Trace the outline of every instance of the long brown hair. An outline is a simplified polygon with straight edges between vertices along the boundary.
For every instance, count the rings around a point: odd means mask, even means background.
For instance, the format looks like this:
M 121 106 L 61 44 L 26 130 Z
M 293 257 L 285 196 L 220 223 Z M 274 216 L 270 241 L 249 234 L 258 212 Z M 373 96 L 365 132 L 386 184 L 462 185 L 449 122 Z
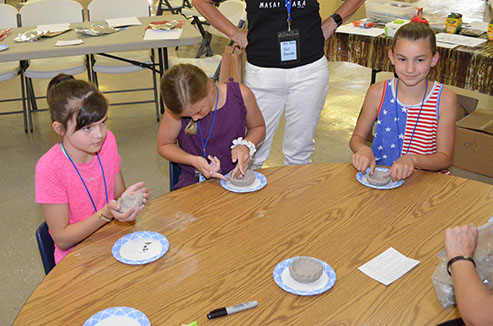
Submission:
M 81 80 L 76 80 L 73 76 L 62 73 L 56 76 L 50 81 L 47 91 L 47 100 L 52 121 L 61 123 L 66 131 L 68 122 L 76 115 L 76 124 L 74 132 L 104 118 L 108 111 L 108 102 L 98 89 L 91 83 Z
M 429 41 L 431 50 L 433 55 L 437 52 L 436 39 L 435 34 L 431 28 L 426 24 L 422 22 L 412 22 L 406 24 L 399 28 L 394 36 L 392 48 L 393 51 L 398 40 L 402 38 L 415 41 L 417 40 L 426 39 Z
M 168 110 L 175 116 L 180 117 L 184 110 L 188 107 L 202 100 L 207 96 L 209 91 L 208 86 L 209 79 L 205 73 L 197 66 L 189 64 L 180 64 L 174 66 L 165 73 L 162 78 L 160 87 L 163 100 Z M 197 130 L 196 122 L 191 119 L 186 127 L 185 132 L 189 134 L 195 134 Z

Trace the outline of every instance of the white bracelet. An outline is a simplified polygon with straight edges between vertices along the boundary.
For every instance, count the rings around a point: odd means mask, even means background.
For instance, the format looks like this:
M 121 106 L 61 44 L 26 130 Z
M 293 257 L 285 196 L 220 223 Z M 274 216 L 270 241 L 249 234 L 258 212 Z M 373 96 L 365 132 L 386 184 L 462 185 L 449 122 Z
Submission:
M 244 141 L 243 137 L 239 137 L 239 138 L 233 140 L 233 144 L 231 147 L 231 149 L 233 149 L 238 146 L 240 145 L 244 145 L 248 147 L 249 149 L 250 158 L 252 158 L 254 154 L 256 151 L 256 147 L 251 141 L 245 140 Z

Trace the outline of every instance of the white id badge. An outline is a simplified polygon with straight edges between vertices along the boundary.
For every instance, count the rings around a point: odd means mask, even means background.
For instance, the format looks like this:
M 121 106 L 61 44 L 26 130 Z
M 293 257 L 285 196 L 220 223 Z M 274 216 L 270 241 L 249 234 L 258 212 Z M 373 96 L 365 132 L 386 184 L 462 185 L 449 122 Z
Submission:
M 299 34 L 298 30 L 288 31 L 278 32 L 279 45 L 280 51 L 280 64 L 288 64 L 297 62 L 300 60 L 299 49 Z
M 195 170 L 195 179 L 196 181 L 198 177 L 198 182 L 202 182 L 207 180 L 206 179 L 198 170 Z

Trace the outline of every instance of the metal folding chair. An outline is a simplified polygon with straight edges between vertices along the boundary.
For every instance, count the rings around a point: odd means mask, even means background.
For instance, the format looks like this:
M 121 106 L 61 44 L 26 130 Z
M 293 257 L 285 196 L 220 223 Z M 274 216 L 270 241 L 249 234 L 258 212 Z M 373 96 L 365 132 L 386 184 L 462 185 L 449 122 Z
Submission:
M 105 91 L 104 93 L 116 93 L 132 91 L 138 91 L 153 90 L 153 100 L 148 100 L 118 103 L 111 103 L 111 105 L 123 105 L 149 103 L 155 103 L 156 113 L 156 120 L 160 121 L 160 116 L 159 101 L 154 50 L 148 51 L 127 51 L 103 54 L 99 54 L 92 56 L 92 80 L 98 86 L 98 73 L 119 74 L 141 71 L 147 68 L 152 70 L 153 85 L 152 88 L 148 87 L 120 90 Z M 146 0 L 93 0 L 88 6 L 88 14 L 89 20 L 98 21 L 111 18 L 135 17 L 150 16 L 150 6 Z
M 22 94 L 25 94 L 24 88 L 25 84 L 24 83 L 23 72 L 21 69 L 20 62 L 16 61 L 17 62 L 2 62 L 0 65 L 0 82 L 9 80 L 14 78 L 20 75 L 21 86 Z M 0 3 L 0 31 L 5 29 L 14 28 L 18 26 L 18 13 L 17 9 L 10 5 L 6 4 Z M 4 99 L 0 100 L 0 102 L 22 101 L 22 110 L 3 112 L 0 113 L 0 115 L 23 113 L 24 127 L 26 134 L 28 130 L 28 116 L 27 112 L 25 98 L 23 97 L 19 98 Z M 31 125 L 30 121 L 29 125 Z
M 30 126 L 30 131 L 33 132 L 33 128 L 31 118 L 32 111 L 38 111 L 32 79 L 51 79 L 60 73 L 64 73 L 72 75 L 80 74 L 87 70 L 89 81 L 91 78 L 88 68 L 88 62 L 85 56 L 81 55 L 79 56 L 74 56 L 58 58 L 34 59 L 26 62 L 26 67 L 24 72 L 26 87 L 25 86 L 26 94 L 23 94 L 23 98 L 28 98 L 28 114 Z M 83 7 L 78 2 L 71 0 L 37 0 L 26 2 L 20 10 L 20 21 L 22 26 L 36 26 L 46 24 L 69 23 L 83 22 Z
M 222 59 L 222 55 L 212 55 L 212 51 L 209 53 L 213 56 L 208 56 L 204 58 L 200 58 L 201 53 L 198 53 L 196 58 L 191 58 L 169 57 L 168 59 L 170 67 L 177 64 L 192 64 L 201 68 L 206 74 L 210 78 L 216 81 L 219 79 L 219 75 L 220 63 Z M 241 28 L 244 26 L 246 17 L 246 3 L 238 0 L 230 0 L 220 4 L 218 10 L 234 24 Z M 210 47 L 210 36 L 215 35 L 219 37 L 228 38 L 227 36 L 211 26 L 210 27 L 208 33 L 209 37 L 205 38 L 204 39 L 200 49 Z M 229 44 L 233 44 L 231 40 Z

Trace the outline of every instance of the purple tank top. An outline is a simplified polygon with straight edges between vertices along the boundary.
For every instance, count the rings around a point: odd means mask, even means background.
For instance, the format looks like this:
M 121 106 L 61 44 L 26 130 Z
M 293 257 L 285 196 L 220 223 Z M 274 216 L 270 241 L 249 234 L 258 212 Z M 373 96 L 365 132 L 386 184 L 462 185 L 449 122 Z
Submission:
M 225 174 L 231 171 L 237 165 L 232 162 L 231 149 L 232 141 L 239 137 L 245 137 L 246 131 L 246 116 L 247 112 L 240 89 L 239 84 L 235 82 L 227 82 L 227 88 L 226 101 L 224 105 L 218 109 L 210 138 L 206 146 L 206 155 L 217 156 L 221 163 L 221 173 Z M 189 118 L 181 118 L 182 127 L 178 136 L 178 144 L 181 149 L 191 154 L 199 156 L 203 156 L 201 139 L 199 130 L 195 135 L 185 134 L 185 128 L 191 119 Z M 192 184 L 199 181 L 195 174 L 195 168 L 192 166 L 179 164 L 181 171 L 178 182 L 173 189 L 178 189 Z M 213 119 L 214 111 L 211 111 L 207 116 L 200 120 L 203 140 L 205 142 L 209 134 Z

